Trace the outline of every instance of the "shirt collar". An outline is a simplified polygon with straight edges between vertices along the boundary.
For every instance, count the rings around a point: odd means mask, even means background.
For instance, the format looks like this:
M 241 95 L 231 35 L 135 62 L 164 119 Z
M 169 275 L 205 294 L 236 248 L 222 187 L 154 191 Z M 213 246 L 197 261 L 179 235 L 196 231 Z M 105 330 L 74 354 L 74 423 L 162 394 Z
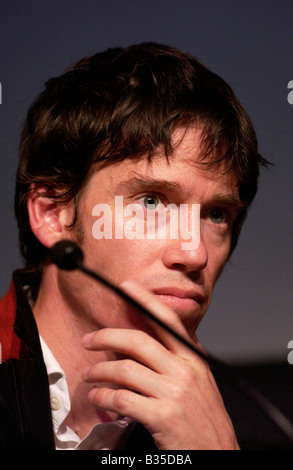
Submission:
M 130 430 L 133 420 L 127 417 L 111 422 L 103 423 L 99 423 L 94 426 L 86 437 L 82 440 L 78 437 L 76 433 L 66 426 L 64 422 L 68 415 L 71 408 L 70 401 L 70 397 L 67 385 L 65 373 L 44 340 L 40 337 L 44 360 L 47 370 L 49 384 L 52 419 L 55 437 L 56 449 L 103 450 L 114 450 L 119 441 L 127 436 L 127 429 Z
M 60 427 L 68 415 L 71 409 L 69 392 L 68 390 L 65 373 L 42 337 L 40 337 L 41 346 L 42 348 L 44 361 L 47 369 L 48 379 L 49 383 L 50 399 L 51 408 L 54 432 L 58 433 Z

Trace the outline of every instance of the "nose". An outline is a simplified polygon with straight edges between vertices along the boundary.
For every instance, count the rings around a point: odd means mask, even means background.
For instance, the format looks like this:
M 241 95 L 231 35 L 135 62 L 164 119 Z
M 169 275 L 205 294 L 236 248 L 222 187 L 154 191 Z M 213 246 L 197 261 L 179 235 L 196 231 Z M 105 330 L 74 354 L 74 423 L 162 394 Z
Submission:
M 208 258 L 208 253 L 204 241 L 201 236 L 199 244 L 196 249 L 192 249 L 188 250 L 182 248 L 182 240 L 169 240 L 168 244 L 165 248 L 163 255 L 163 262 L 166 267 L 174 269 L 179 269 L 188 273 L 193 272 L 201 271 L 207 266 Z

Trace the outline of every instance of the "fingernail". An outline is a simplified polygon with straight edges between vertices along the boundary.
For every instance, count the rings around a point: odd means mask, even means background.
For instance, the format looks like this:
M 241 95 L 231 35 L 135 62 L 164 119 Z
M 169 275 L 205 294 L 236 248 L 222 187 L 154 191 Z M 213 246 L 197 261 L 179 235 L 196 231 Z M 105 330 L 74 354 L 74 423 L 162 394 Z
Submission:
M 138 284 L 135 281 L 131 280 L 125 280 L 127 281 L 123 281 L 119 286 L 122 290 L 128 294 L 131 294 L 139 288 Z
M 85 347 L 89 346 L 91 342 L 94 335 L 94 332 L 90 332 L 92 333 L 88 333 L 83 337 L 82 342 Z
M 89 366 L 85 368 L 82 370 L 82 377 L 85 378 L 88 374 L 89 370 L 90 372 L 91 367 Z
M 95 388 L 91 389 L 91 390 L 88 395 L 89 400 L 92 401 L 97 391 L 97 390 L 98 389 Z

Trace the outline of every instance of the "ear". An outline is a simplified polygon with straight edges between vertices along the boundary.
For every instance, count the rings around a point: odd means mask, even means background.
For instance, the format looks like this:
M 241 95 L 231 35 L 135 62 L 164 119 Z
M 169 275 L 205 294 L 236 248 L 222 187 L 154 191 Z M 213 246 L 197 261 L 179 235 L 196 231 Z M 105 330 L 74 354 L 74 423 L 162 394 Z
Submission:
M 32 231 L 41 244 L 48 248 L 52 247 L 57 242 L 65 238 L 69 230 L 65 227 L 72 223 L 73 217 L 73 204 L 71 203 L 65 204 L 58 202 L 52 197 L 53 193 L 48 188 L 40 187 L 33 185 L 31 188 L 27 198 L 27 208 Z

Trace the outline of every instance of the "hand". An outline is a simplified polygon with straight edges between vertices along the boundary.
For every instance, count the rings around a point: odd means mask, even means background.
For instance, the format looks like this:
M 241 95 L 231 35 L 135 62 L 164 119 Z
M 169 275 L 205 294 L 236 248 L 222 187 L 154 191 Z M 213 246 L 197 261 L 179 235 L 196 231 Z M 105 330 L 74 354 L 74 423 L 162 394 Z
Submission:
M 127 359 L 97 363 L 85 372 L 83 378 L 86 382 L 95 383 L 103 382 L 115 384 L 115 388 L 93 388 L 88 396 L 91 401 L 99 409 L 116 412 L 120 415 L 130 417 L 144 425 L 152 435 L 158 448 L 166 450 L 210 450 L 214 449 L 235 450 L 239 448 L 230 418 L 227 413 L 213 376 L 206 362 L 163 329 L 152 322 L 152 327 L 156 334 L 156 338 L 140 330 L 106 328 L 87 335 L 84 339 L 84 347 L 90 350 L 113 351 L 127 355 Z M 191 340 L 178 315 L 168 307 L 160 302 L 155 296 L 134 282 L 127 281 L 121 286 L 127 293 L 147 307 L 155 315 L 191 342 Z M 203 351 L 200 345 L 197 341 L 196 346 Z

